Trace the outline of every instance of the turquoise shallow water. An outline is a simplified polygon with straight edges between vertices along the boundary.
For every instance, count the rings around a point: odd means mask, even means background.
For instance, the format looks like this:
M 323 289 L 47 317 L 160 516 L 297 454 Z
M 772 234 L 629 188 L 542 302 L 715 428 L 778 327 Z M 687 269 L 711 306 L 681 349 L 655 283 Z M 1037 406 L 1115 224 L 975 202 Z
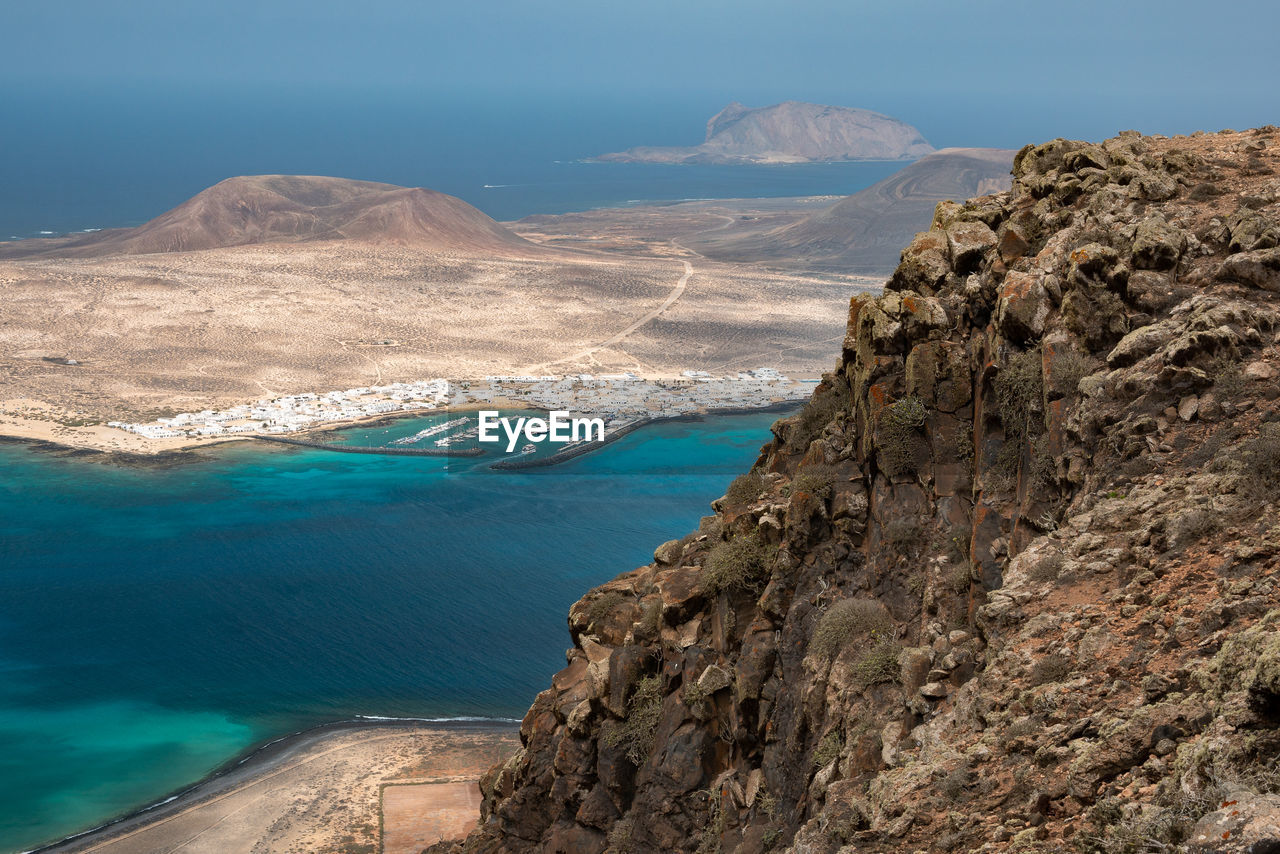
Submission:
M 360 715 L 518 717 L 563 659 L 566 608 L 590 587 L 648 561 L 655 544 L 689 531 L 735 474 L 751 465 L 776 413 L 649 426 L 595 453 L 555 468 L 516 473 L 487 472 L 468 461 L 349 454 L 262 446 L 228 446 L 190 463 L 128 468 L 0 444 L 0 851 L 16 851 L 90 826 L 184 786 L 261 740 L 324 721 Z M 407 421 L 392 428 L 398 436 L 421 428 Z

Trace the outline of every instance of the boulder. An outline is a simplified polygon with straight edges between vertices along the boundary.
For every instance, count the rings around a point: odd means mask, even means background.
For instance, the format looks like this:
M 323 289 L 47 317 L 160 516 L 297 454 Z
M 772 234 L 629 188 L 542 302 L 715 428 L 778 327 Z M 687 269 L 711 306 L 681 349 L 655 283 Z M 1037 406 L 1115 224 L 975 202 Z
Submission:
M 1220 278 L 1236 281 L 1270 291 L 1280 291 L 1280 248 L 1272 248 L 1238 253 L 1229 257 L 1222 263 L 1219 273 Z
M 1125 335 L 1107 356 L 1107 364 L 1113 368 L 1129 366 L 1154 353 L 1167 344 L 1177 335 L 1178 325 L 1170 321 L 1162 321 L 1132 331 Z
M 1242 209 L 1228 219 L 1226 224 L 1229 236 L 1228 250 L 1233 253 L 1280 247 L 1280 226 L 1258 212 L 1247 209 Z
M 1000 294 L 997 317 L 1001 331 L 1007 336 L 1017 341 L 1026 341 L 1038 338 L 1043 334 L 1051 306 L 1049 295 L 1037 275 L 1012 270 L 1005 278 Z
M 1133 263 L 1138 269 L 1157 270 L 1167 270 L 1176 267 L 1187 246 L 1187 235 L 1182 229 L 1170 224 L 1161 215 L 1154 215 L 1145 219 L 1137 226 L 1132 251 Z
M 1239 791 L 1228 795 L 1221 803 L 1221 808 L 1202 817 L 1190 832 L 1189 850 L 1195 854 L 1278 854 L 1280 850 L 1280 796 Z
M 986 252 L 997 245 L 997 236 L 985 223 L 973 221 L 963 221 L 952 225 L 945 231 L 952 268 L 961 276 L 977 271 Z
M 681 540 L 669 540 L 656 548 L 654 552 L 654 561 L 661 566 L 675 566 L 680 560 L 683 553 L 683 546 Z
M 918 233 L 901 255 L 901 263 L 886 286 L 886 290 L 910 290 L 926 293 L 936 292 L 943 285 L 951 268 L 947 236 L 941 229 L 931 229 L 926 232 Z

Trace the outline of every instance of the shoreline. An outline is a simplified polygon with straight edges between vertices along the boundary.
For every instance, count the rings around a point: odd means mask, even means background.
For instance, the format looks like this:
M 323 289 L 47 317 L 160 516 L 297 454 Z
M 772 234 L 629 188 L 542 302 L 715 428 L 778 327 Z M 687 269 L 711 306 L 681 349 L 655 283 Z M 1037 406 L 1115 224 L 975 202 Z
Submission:
M 543 408 L 503 401 L 499 402 L 471 403 L 434 410 L 385 413 L 351 421 L 328 423 L 298 433 L 298 438 L 250 434 L 204 439 L 169 440 L 178 444 L 149 451 L 138 451 L 97 447 L 60 441 L 51 437 L 0 432 L 0 445 L 21 445 L 38 452 L 132 466 L 162 466 L 194 461 L 202 457 L 202 451 L 236 443 L 260 441 L 340 452 L 398 456 L 418 456 L 475 458 L 484 453 L 452 451 L 440 453 L 425 449 L 372 448 L 361 446 L 338 446 L 310 440 L 304 437 L 338 430 L 375 427 L 413 418 L 423 418 L 455 412 L 469 412 L 494 407 L 520 412 L 547 412 Z M 489 465 L 489 469 L 506 470 L 545 467 L 567 461 L 603 447 L 645 426 L 672 421 L 696 421 L 709 416 L 754 414 L 781 411 L 802 404 L 806 398 L 796 398 L 757 406 L 715 407 L 700 412 L 647 418 L 630 423 L 604 440 L 564 450 L 540 461 L 499 460 Z
M 308 749 L 340 736 L 365 731 L 416 730 L 445 734 L 468 733 L 518 733 L 520 723 L 517 719 L 495 718 L 382 718 L 370 716 L 325 723 L 256 744 L 246 749 L 193 783 L 146 805 L 125 812 L 99 825 L 24 851 L 19 854 L 69 854 L 105 844 L 168 820 L 188 810 L 245 787 L 284 767 L 289 760 Z
M 651 417 L 629 423 L 603 439 L 564 449 L 542 459 L 509 458 L 495 461 L 487 467 L 492 470 L 511 471 L 551 467 L 580 457 L 602 448 L 644 427 L 662 423 L 683 422 L 696 422 L 708 417 L 777 412 L 785 411 L 802 405 L 805 399 L 797 398 L 792 400 L 778 401 L 761 407 L 729 407 L 711 408 L 703 412 Z

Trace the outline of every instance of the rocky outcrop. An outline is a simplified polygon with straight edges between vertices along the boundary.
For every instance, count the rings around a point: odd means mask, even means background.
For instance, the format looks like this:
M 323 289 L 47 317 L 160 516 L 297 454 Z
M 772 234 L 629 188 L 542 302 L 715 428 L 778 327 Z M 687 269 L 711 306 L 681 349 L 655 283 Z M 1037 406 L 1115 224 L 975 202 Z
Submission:
M 1171 139 L 1125 134 L 1100 144 L 1057 140 L 1019 152 L 1011 191 L 938 208 L 930 228 L 909 245 L 883 296 L 852 299 L 841 361 L 800 414 L 778 422 L 754 469 L 736 481 L 696 532 L 659 548 L 655 561 L 593 590 L 570 611 L 568 663 L 523 719 L 521 752 L 483 778 L 483 820 L 457 851 L 657 852 L 1018 851 L 1276 851 L 1280 775 L 1280 594 L 1280 385 L 1280 296 L 1269 286 L 1266 235 L 1276 227 L 1280 132 L 1265 130 Z
M 917 159 L 935 150 L 914 127 L 888 116 L 862 109 L 788 101 L 766 107 L 750 108 L 734 102 L 708 121 L 705 143 L 691 147 L 639 147 L 596 157 L 600 161 L 659 163 L 767 164 L 830 161 Z

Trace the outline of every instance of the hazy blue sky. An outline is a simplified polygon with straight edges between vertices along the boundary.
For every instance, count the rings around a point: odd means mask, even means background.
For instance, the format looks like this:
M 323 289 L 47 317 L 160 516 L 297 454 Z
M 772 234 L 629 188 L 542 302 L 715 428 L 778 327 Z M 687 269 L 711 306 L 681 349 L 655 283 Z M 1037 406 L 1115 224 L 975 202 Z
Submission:
M 114 91 L 175 86 L 235 90 L 394 90 L 431 95 L 503 93 L 534 97 L 610 95 L 622 102 L 668 98 L 682 103 L 715 104 L 735 98 L 754 105 L 790 98 L 877 108 L 925 124 L 912 110 L 973 113 L 1026 134 L 1023 124 L 1076 115 L 1083 132 L 1141 125 L 1152 131 L 1280 121 L 1276 33 L 1280 31 L 1280 5 L 1273 2 L 1191 2 L 1139 0 L 1020 2 L 1001 0 L 854 2 L 850 0 L 651 0 L 623 3 L 606 0 L 401 0 L 241 2 L 59 0 L 55 3 L 5 3 L 0 20 L 0 86 Z
M 1101 139 L 1127 128 L 1166 134 L 1280 123 L 1280 63 L 1275 45 L 1280 6 L 1272 0 L 1206 3 L 1181 0 L 979 0 L 860 2 L 853 0 L 453 0 L 199 0 L 58 0 L 51 2 L 0 1 L 0 237 L 142 222 L 224 177 L 275 172 L 327 174 L 433 187 L 458 195 L 498 217 L 645 198 L 854 191 L 849 182 L 784 184 L 802 173 L 762 172 L 740 176 L 709 170 L 681 173 L 663 196 L 643 169 L 580 171 L 554 165 L 633 146 L 700 143 L 707 119 L 732 99 L 756 106 L 792 99 L 870 108 L 916 125 L 935 146 L 1015 147 L 1060 136 Z

